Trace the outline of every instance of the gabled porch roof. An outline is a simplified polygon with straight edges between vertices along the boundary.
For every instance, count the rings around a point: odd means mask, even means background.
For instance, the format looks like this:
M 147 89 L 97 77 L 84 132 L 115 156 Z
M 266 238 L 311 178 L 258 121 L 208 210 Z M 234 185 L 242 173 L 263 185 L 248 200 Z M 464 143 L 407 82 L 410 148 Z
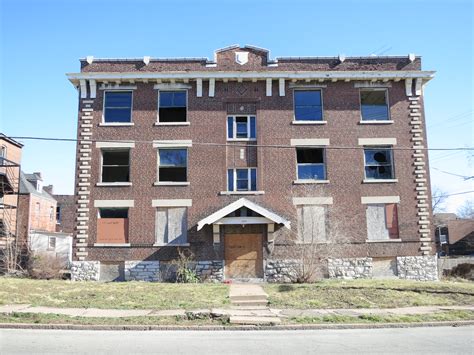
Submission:
M 278 224 L 283 224 L 286 228 L 290 229 L 290 224 L 291 222 L 280 216 L 259 205 L 244 198 L 242 198 L 224 207 L 212 214 L 198 222 L 197 231 L 201 230 L 206 224 L 212 224 L 218 221 L 233 212 L 243 207 L 250 209 L 271 221 Z

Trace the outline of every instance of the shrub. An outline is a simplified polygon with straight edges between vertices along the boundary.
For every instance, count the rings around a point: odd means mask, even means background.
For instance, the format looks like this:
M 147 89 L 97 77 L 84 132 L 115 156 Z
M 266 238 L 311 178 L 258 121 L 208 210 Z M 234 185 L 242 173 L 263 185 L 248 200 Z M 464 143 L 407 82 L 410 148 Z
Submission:
M 194 254 L 190 251 L 185 252 L 178 247 L 178 258 L 172 262 L 176 267 L 176 282 L 181 283 L 196 283 L 200 281 L 200 280 L 194 269 L 192 267 L 193 264 L 195 264 L 194 259 Z
M 31 254 L 28 265 L 28 269 L 29 273 L 32 278 L 41 279 L 58 279 L 62 277 L 62 272 L 64 265 L 64 261 L 59 258 L 53 254 L 42 252 Z

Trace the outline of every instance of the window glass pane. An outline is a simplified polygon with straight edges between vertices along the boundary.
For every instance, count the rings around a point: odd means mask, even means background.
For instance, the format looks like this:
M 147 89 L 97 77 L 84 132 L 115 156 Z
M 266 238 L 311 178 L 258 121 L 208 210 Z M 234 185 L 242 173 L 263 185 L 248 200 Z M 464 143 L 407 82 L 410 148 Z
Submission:
M 324 180 L 325 178 L 325 169 L 323 164 L 313 165 L 314 164 L 311 164 L 307 165 L 298 165 L 298 179 L 307 179 Z
M 103 151 L 103 165 L 127 165 L 128 167 L 129 161 L 129 152 L 128 150 L 126 151 Z
M 237 186 L 237 190 L 249 190 L 248 171 L 248 169 L 237 169 L 236 172 Z
M 105 95 L 105 107 L 120 107 L 122 108 L 127 107 L 131 107 L 132 99 L 132 93 L 130 92 L 106 92 Z
M 250 138 L 256 138 L 256 118 L 253 116 L 251 116 L 250 119 Z
M 115 122 L 130 122 L 131 120 L 131 109 L 129 108 L 106 108 L 104 114 L 104 122 L 108 123 Z
M 186 166 L 187 156 L 187 150 L 185 149 L 161 149 L 159 150 L 160 162 L 160 166 Z
M 324 163 L 323 150 L 322 148 L 297 148 L 297 162 L 300 163 Z
M 129 182 L 130 180 L 129 171 L 129 167 L 127 166 L 103 166 L 102 173 L 102 182 Z
M 250 190 L 252 191 L 256 191 L 257 190 L 256 185 L 256 169 L 252 169 L 250 170 L 251 174 L 251 186 Z
M 162 182 L 186 182 L 187 180 L 187 171 L 186 167 L 160 167 L 159 170 L 159 181 Z
M 233 169 L 228 169 L 228 178 L 227 176 L 228 182 L 228 191 L 234 191 L 234 182 Z
M 236 170 L 237 176 L 238 181 L 240 179 L 248 179 L 248 170 L 246 169 L 238 169 Z
M 295 119 L 298 120 L 322 120 L 322 111 L 320 106 L 309 107 L 305 107 L 301 106 L 302 107 L 295 107 Z
M 390 154 L 390 150 L 376 150 L 366 149 L 365 152 L 365 159 L 366 165 L 382 165 L 391 164 Z
M 170 107 L 160 107 L 159 110 L 159 122 L 186 122 L 186 108 Z
M 361 91 L 361 114 L 363 120 L 388 120 L 388 106 L 386 100 L 386 91 Z
M 174 95 L 173 105 L 176 107 L 186 107 L 186 92 L 182 91 L 178 92 L 175 92 Z
M 100 210 L 99 208 L 100 218 L 128 218 L 128 208 L 111 208 L 109 209 L 105 208 L 101 208 Z
M 172 107 L 173 105 L 173 94 L 172 92 L 160 91 L 159 96 L 160 100 L 159 105 L 161 107 Z
M 305 91 L 301 90 L 297 90 L 294 92 L 295 106 L 321 106 L 321 92 L 318 90 L 311 90 Z
M 393 178 L 392 169 L 390 165 L 386 165 L 388 166 L 366 166 L 365 171 L 367 180 L 368 179 L 391 179 Z
M 236 129 L 237 129 L 237 133 L 236 137 L 239 138 L 247 138 L 247 123 L 245 123 L 237 122 Z
M 226 137 L 230 138 L 233 138 L 233 117 L 228 117 L 227 120 L 228 136 Z

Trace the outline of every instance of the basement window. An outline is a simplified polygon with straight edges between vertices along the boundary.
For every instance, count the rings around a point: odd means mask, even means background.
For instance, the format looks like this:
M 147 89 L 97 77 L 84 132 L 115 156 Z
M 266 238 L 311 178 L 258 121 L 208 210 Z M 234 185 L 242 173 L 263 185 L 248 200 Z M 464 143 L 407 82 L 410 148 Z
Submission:
M 97 243 L 112 244 L 120 244 L 128 242 L 128 208 L 99 208 L 99 217 L 97 221 Z
M 394 178 L 393 169 L 392 153 L 392 149 L 388 147 L 382 147 L 378 148 L 364 148 L 365 166 L 365 179 L 379 180 L 392 179 Z
M 48 239 L 48 250 L 53 250 L 53 252 L 56 248 L 56 237 L 49 236 Z
M 321 90 L 294 90 L 294 117 L 296 121 L 322 121 L 323 117 L 322 110 L 322 101 Z
M 158 182 L 187 182 L 187 149 L 159 149 L 158 176 Z
M 228 191 L 257 191 L 256 172 L 257 168 L 246 168 L 244 169 L 228 169 Z
M 297 172 L 298 180 L 326 180 L 326 175 L 324 149 L 322 148 L 297 148 Z
M 109 91 L 105 92 L 104 105 L 104 123 L 131 123 L 132 105 L 132 91 Z
M 129 160 L 130 150 L 126 149 L 127 150 L 102 150 L 102 182 L 130 182 L 130 164 Z
M 387 95 L 387 90 L 383 89 L 374 89 L 370 90 L 360 90 L 361 110 L 361 115 L 362 121 L 384 121 L 389 120 L 389 115 Z
M 252 140 L 256 139 L 256 116 L 229 116 L 227 119 L 227 136 L 228 140 Z
M 159 122 L 186 122 L 187 118 L 187 91 L 159 91 Z
M 397 204 L 392 203 L 388 204 L 375 204 L 367 205 L 366 210 L 367 226 L 368 240 L 382 240 L 397 239 L 399 238 L 398 217 L 398 209 Z

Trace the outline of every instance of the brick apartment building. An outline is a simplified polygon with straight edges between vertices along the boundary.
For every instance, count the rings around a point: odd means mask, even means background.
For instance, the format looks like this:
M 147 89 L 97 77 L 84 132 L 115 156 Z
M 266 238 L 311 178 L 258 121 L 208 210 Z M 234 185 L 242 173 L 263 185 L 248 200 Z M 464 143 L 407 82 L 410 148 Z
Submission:
M 432 236 L 430 195 L 423 100 L 423 87 L 435 73 L 421 70 L 421 58 L 413 55 L 382 57 L 288 57 L 271 59 L 267 50 L 252 46 L 233 46 L 215 51 L 214 59 L 196 58 L 81 59 L 81 72 L 67 75 L 79 91 L 78 135 L 76 174 L 76 217 L 72 279 L 94 279 L 159 280 L 164 278 L 162 272 L 180 249 L 193 251 L 197 273 L 205 279 L 264 279 L 268 281 L 289 281 L 296 265 L 304 263 L 308 251 L 314 254 L 319 274 L 331 277 L 371 277 L 386 276 L 424 280 L 437 278 Z

